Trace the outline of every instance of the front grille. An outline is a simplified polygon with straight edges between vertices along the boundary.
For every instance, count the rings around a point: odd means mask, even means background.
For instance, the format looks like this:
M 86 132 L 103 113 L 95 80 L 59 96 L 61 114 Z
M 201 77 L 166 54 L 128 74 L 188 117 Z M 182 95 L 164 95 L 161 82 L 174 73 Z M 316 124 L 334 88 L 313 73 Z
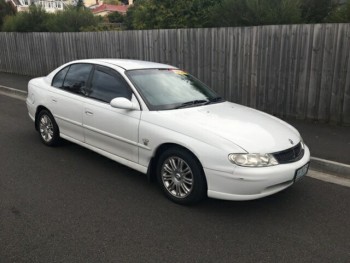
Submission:
M 298 161 L 299 160 L 303 157 L 304 153 L 304 150 L 300 142 L 299 144 L 294 147 L 291 148 L 280 152 L 274 153 L 273 154 L 273 155 L 277 161 L 281 164 L 284 164 Z

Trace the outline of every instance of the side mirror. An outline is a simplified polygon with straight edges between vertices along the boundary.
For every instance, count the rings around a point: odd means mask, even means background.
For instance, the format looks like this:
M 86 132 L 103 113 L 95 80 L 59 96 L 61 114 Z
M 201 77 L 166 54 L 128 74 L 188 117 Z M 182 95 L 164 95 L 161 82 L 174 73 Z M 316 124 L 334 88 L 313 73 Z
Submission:
M 139 107 L 129 100 L 125 98 L 121 97 L 118 97 L 111 100 L 110 105 L 114 108 L 130 110 L 138 110 L 139 108 Z

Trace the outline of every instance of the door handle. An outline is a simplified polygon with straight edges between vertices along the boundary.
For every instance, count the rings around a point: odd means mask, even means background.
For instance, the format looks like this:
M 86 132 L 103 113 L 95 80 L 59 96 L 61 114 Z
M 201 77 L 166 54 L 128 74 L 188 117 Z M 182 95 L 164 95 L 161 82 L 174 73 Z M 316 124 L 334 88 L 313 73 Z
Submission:
M 93 112 L 92 112 L 88 110 L 87 110 L 84 112 L 88 115 L 93 115 Z

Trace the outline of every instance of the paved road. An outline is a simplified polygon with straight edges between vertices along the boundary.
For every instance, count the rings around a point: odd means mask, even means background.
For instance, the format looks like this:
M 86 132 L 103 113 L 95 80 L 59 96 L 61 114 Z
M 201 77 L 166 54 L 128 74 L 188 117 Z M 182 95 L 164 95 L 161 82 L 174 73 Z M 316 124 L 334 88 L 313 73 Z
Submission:
M 288 190 L 276 195 L 256 201 L 242 202 L 229 202 L 209 199 L 195 207 L 185 207 L 173 204 L 162 196 L 156 185 L 148 183 L 145 176 L 78 146 L 67 142 L 57 148 L 50 148 L 41 144 L 26 111 L 25 102 L 0 95 L 0 262 L 188 262 L 350 262 L 350 188 L 322 182 L 308 177 Z
M 27 91 L 27 85 L 30 79 L 35 78 L 32 76 L 27 76 L 10 73 L 0 72 L 0 85 L 17 89 L 24 91 Z
M 350 126 L 345 126 L 333 125 L 321 123 L 310 121 L 301 120 L 297 120 L 289 118 L 286 121 L 295 127 L 301 134 L 306 144 L 310 147 L 312 156 L 324 159 L 338 162 L 350 165 Z

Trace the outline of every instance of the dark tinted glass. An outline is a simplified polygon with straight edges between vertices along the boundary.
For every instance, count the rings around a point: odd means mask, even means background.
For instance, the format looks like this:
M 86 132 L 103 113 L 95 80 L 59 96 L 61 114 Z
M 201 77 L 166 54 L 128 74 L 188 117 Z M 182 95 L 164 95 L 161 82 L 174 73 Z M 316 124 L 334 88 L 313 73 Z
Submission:
M 52 86 L 59 88 L 61 88 L 63 86 L 63 82 L 69 68 L 69 67 L 70 66 L 66 67 L 57 73 L 54 78 L 52 82 Z
M 92 67 L 92 65 L 88 64 L 73 64 L 75 65 L 71 65 L 64 81 L 64 83 L 63 88 L 67 90 L 68 91 L 79 94 L 86 94 L 86 86 Z
M 89 97 L 97 99 L 109 103 L 113 99 L 117 97 L 124 97 L 131 100 L 131 92 L 127 85 L 123 80 L 123 79 L 115 74 L 111 74 L 103 70 L 96 69 L 93 76 L 91 86 L 91 92 Z

